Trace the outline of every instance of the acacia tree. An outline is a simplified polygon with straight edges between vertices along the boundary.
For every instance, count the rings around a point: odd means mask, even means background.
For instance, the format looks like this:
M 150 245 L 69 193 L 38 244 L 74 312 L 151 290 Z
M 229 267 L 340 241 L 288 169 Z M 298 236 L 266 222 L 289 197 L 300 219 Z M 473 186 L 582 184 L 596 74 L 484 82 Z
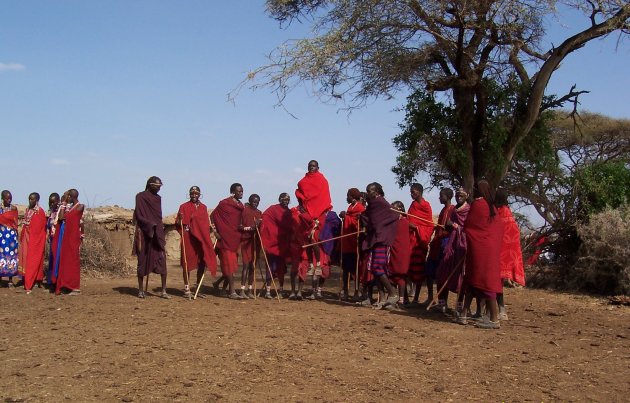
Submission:
M 401 89 L 424 90 L 431 94 L 438 93 L 450 100 L 461 137 L 460 175 L 464 186 L 470 189 L 475 179 L 484 176 L 496 185 L 506 174 L 519 145 L 535 125 L 542 111 L 576 100 L 582 92 L 572 88 L 564 95 L 545 99 L 545 89 L 551 77 L 567 55 L 593 40 L 615 32 L 626 35 L 629 29 L 630 5 L 627 0 L 479 0 L 475 1 L 455 0 L 267 0 L 267 12 L 282 24 L 307 21 L 313 25 L 313 37 L 287 41 L 269 55 L 270 63 L 251 72 L 242 84 L 251 83 L 253 88 L 268 87 L 277 94 L 279 103 L 283 103 L 288 92 L 298 85 L 307 82 L 312 83 L 315 94 L 327 101 L 343 102 L 342 107 L 350 109 L 365 106 L 370 99 L 392 96 Z M 556 7 L 579 10 L 590 23 L 587 28 L 546 49 L 542 49 L 545 35 L 544 19 L 558 12 Z M 502 137 L 499 142 L 491 137 L 497 130 L 488 130 L 487 118 L 491 92 L 488 84 L 514 87 L 514 110 L 500 121 Z M 498 153 L 490 166 L 482 157 L 484 144 L 495 143 Z

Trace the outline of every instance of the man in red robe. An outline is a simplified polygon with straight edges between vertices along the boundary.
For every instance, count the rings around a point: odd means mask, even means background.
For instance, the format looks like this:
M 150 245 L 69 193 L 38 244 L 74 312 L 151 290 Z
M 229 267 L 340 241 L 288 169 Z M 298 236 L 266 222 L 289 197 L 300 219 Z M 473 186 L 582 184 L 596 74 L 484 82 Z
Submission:
M 319 234 L 325 223 L 327 212 L 332 209 L 332 205 L 329 186 L 328 182 L 324 175 L 319 171 L 318 161 L 312 160 L 308 163 L 307 173 L 298 183 L 298 187 L 295 192 L 298 202 L 312 219 L 312 226 L 309 236 L 309 243 L 314 243 L 319 241 Z M 321 251 L 319 245 L 314 245 L 305 249 L 310 262 L 316 261 L 314 268 L 312 263 L 309 264 L 309 275 L 313 275 L 313 288 L 316 289 L 319 282 L 319 277 L 322 273 L 320 258 Z
M 166 290 L 167 270 L 165 248 L 165 236 L 162 218 L 161 198 L 158 194 L 162 185 L 161 179 L 156 176 L 152 176 L 148 180 L 144 191 L 136 195 L 134 214 L 134 221 L 136 225 L 133 250 L 138 259 L 137 275 L 138 279 L 139 298 L 145 298 L 146 291 L 143 285 L 143 280 L 146 275 L 148 285 L 148 275 L 153 272 L 161 275 L 162 298 L 171 299 Z
M 309 213 L 300 205 L 290 209 L 292 222 L 291 238 L 289 250 L 291 263 L 291 293 L 288 300 L 303 300 L 302 292 L 303 284 L 306 279 L 308 267 L 308 259 L 307 254 L 303 246 L 310 242 L 310 236 L 313 226 L 313 222 Z
M 24 222 L 20 236 L 19 247 L 19 263 L 24 280 L 24 287 L 27 294 L 30 294 L 36 281 L 40 287 L 43 281 L 44 273 L 43 267 L 44 263 L 44 252 L 46 241 L 46 226 L 47 220 L 45 212 L 39 205 L 40 195 L 36 192 L 29 194 L 28 203 L 28 207 L 25 213 Z
M 201 278 L 206 268 L 209 269 L 212 276 L 216 276 L 217 261 L 212 240 L 210 236 L 211 232 L 210 222 L 206 205 L 199 201 L 201 193 L 199 186 L 192 186 L 189 191 L 190 200 L 179 207 L 176 223 L 177 230 L 180 234 L 181 238 L 181 256 L 180 260 L 183 271 L 183 276 L 185 287 L 185 296 L 190 297 L 192 293 L 189 287 L 189 272 L 196 270 L 197 284 L 200 284 Z
M 252 194 L 248 199 L 248 203 L 245 203 L 242 215 L 241 232 L 242 230 L 241 241 L 241 255 L 242 265 L 241 288 L 239 296 L 243 299 L 247 299 L 254 298 L 253 289 L 254 271 L 261 253 L 260 240 L 258 237 L 259 227 L 262 217 L 262 213 L 258 208 L 260 201 L 260 196 L 256 194 Z M 268 288 L 265 298 L 272 298 Z M 244 289 L 247 285 L 247 291 Z
M 441 188 L 439 196 L 439 201 L 444 206 L 439 213 L 438 222 L 434 229 L 432 238 L 429 247 L 429 251 L 425 268 L 425 273 L 428 279 L 435 279 L 436 277 L 438 268 L 443 257 L 443 250 L 445 246 L 445 242 L 448 240 L 449 232 L 446 228 L 446 224 L 455 208 L 451 202 L 453 195 L 453 190 L 449 188 Z M 433 309 L 446 313 L 446 304 L 446 300 L 438 296 L 438 303 Z M 438 290 L 442 284 L 438 283 Z M 430 288 L 432 289 L 432 284 Z
M 404 296 L 411 255 L 411 246 L 410 227 L 409 220 L 402 214 L 400 214 L 395 238 L 390 250 L 390 281 L 398 286 L 399 302 L 400 306 L 405 303 Z M 405 211 L 404 204 L 400 201 L 396 201 L 391 204 L 392 208 L 399 211 Z
M 412 304 L 418 304 L 422 282 L 426 279 L 428 292 L 428 299 L 422 304 L 427 304 L 433 299 L 433 278 L 425 275 L 425 264 L 428 251 L 428 247 L 434 227 L 431 206 L 423 197 L 423 186 L 418 183 L 411 184 L 410 193 L 412 201 L 408 211 L 408 217 L 412 231 L 411 238 L 411 260 L 408 275 L 410 280 L 415 286 L 415 291 Z
M 242 215 L 244 207 L 241 201 L 243 194 L 243 189 L 242 185 L 238 183 L 233 183 L 230 188 L 230 196 L 220 201 L 216 208 L 212 211 L 211 216 L 212 223 L 217 239 L 217 245 L 221 267 L 222 275 L 218 280 L 213 283 L 214 288 L 218 289 L 220 283 L 227 283 L 229 287 L 228 297 L 231 299 L 241 299 L 235 291 L 233 274 L 238 270 L 238 252 L 241 241 L 241 230 Z
M 472 204 L 464 225 L 464 231 L 466 235 L 467 248 L 466 257 L 466 271 L 464 277 L 465 298 L 462 316 L 458 317 L 458 323 L 467 324 L 467 316 L 473 297 L 483 299 L 490 314 L 489 320 L 477 323 L 478 327 L 489 329 L 496 329 L 500 327 L 498 315 L 497 294 L 502 292 L 502 287 L 500 263 L 503 234 L 503 222 L 496 212 L 492 189 L 486 180 L 480 180 L 474 188 L 475 199 Z
M 349 287 L 350 277 L 358 275 L 359 259 L 358 240 L 359 222 L 361 214 L 365 211 L 365 206 L 360 202 L 361 196 L 361 192 L 356 188 L 350 188 L 347 193 L 347 201 L 349 204 L 346 211 L 340 212 L 339 216 L 343 221 L 341 235 L 346 235 L 356 233 L 358 234 L 341 238 L 341 261 L 343 273 L 342 276 L 342 289 L 340 295 L 342 300 L 349 298 Z M 355 298 L 358 298 L 358 279 L 355 279 Z
M 504 233 L 501 251 L 501 280 L 516 283 L 521 286 L 525 286 L 525 279 L 524 266 L 521 245 L 521 237 L 520 230 L 516 222 L 508 205 L 508 195 L 506 189 L 500 188 L 496 191 L 495 204 L 497 208 L 497 213 L 503 222 L 504 228 Z M 507 320 L 508 316 L 505 306 L 503 292 L 497 294 L 497 301 L 499 308 L 499 320 Z
M 261 242 L 268 259 L 272 275 L 278 279 L 279 285 L 279 289 L 283 289 L 284 279 L 286 271 L 286 263 L 290 256 L 290 245 L 292 233 L 292 224 L 291 211 L 288 207 L 290 200 L 290 196 L 286 193 L 280 193 L 278 200 L 279 203 L 271 206 L 263 212 L 260 230 Z M 270 294 L 271 279 L 268 277 L 266 283 L 267 294 Z
M 59 267 L 56 282 L 55 294 L 59 295 L 63 289 L 69 290 L 71 295 L 80 295 L 80 246 L 83 238 L 82 227 L 82 218 L 85 206 L 78 201 L 79 192 L 75 189 L 70 189 L 62 195 L 59 216 L 59 221 L 64 222 L 64 230 L 61 240 L 59 254 Z

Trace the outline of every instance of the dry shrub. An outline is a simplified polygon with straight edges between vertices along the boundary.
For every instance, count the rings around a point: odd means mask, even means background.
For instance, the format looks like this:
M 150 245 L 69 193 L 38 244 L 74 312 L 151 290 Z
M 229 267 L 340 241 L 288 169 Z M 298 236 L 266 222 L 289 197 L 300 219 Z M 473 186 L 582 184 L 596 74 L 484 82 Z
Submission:
M 109 231 L 95 223 L 91 217 L 87 216 L 84 221 L 84 229 L 85 237 L 82 243 L 80 252 L 82 273 L 88 276 L 100 278 L 118 276 L 126 276 L 133 273 L 133 268 L 126 260 L 123 253 L 115 248 L 110 237 Z
M 589 222 L 578 226 L 577 230 L 582 242 L 580 254 L 572 275 L 570 287 L 579 290 L 609 294 L 630 294 L 630 204 L 626 204 L 614 209 L 607 209 L 589 217 Z

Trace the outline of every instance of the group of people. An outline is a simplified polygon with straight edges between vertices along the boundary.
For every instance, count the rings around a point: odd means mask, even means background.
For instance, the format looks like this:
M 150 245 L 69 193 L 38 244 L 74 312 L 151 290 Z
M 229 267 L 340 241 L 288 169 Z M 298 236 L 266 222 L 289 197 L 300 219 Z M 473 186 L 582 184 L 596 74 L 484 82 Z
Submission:
M 321 299 L 323 284 L 330 275 L 330 268 L 334 263 L 342 268 L 339 298 L 375 308 L 397 308 L 421 304 L 446 313 L 450 293 L 457 294 L 456 321 L 462 325 L 474 321 L 481 328 L 499 328 L 499 319 L 507 319 L 503 297 L 503 281 L 525 285 L 519 229 L 507 204 L 507 193 L 502 189 L 494 190 L 485 179 L 475 184 L 472 198 L 463 190 L 440 189 L 440 202 L 443 206 L 435 223 L 431 206 L 423 196 L 423 187 L 415 182 L 410 189 L 411 203 L 407 211 L 402 201 L 388 202 L 380 183 L 370 183 L 362 193 L 357 187 L 347 190 L 347 209 L 337 214 L 333 211 L 328 183 L 315 160 L 309 162 L 307 174 L 298 182 L 296 192 L 297 206 L 289 207 L 291 196 L 281 192 L 276 203 L 262 212 L 258 208 L 260 197 L 256 194 L 250 195 L 247 203 L 242 203 L 243 186 L 238 183 L 231 184 L 229 196 L 219 202 L 209 216 L 207 207 L 200 200 L 201 190 L 197 185 L 190 188 L 190 200 L 180 206 L 176 223 L 181 239 L 181 259 L 185 295 L 190 297 L 201 282 L 207 269 L 214 278 L 217 271 L 217 256 L 222 274 L 211 285 L 232 299 L 253 299 L 255 270 L 264 267 L 262 296 L 273 299 L 272 284 L 277 298 L 284 296 L 284 280 L 288 271 L 290 280 L 289 300 Z M 138 297 L 146 296 L 146 277 L 152 272 L 162 274 L 162 298 L 170 298 L 166 291 L 166 257 L 159 191 L 163 182 L 157 177 L 150 177 L 144 191 L 137 195 L 134 218 L 137 223 L 134 251 L 138 256 Z M 242 260 L 240 291 L 233 276 L 239 271 L 238 255 Z M 420 302 L 421 288 L 427 284 L 427 301 Z M 197 286 L 190 287 L 190 274 L 195 270 Z M 477 299 L 477 312 L 473 315 L 470 309 L 473 299 Z M 306 292 L 303 286 L 310 279 L 310 291 Z M 354 296 L 349 296 L 353 284 Z
M 475 183 L 472 198 L 463 190 L 441 189 L 439 201 L 443 206 L 435 223 L 431 206 L 423 196 L 423 186 L 415 182 L 410 188 L 411 203 L 407 209 L 402 201 L 387 202 L 381 185 L 375 182 L 368 184 L 364 193 L 354 187 L 347 191 L 347 209 L 338 214 L 333 211 L 328 181 L 320 171 L 317 161 L 311 160 L 295 191 L 297 206 L 290 207 L 291 196 L 281 192 L 276 203 L 263 212 L 258 209 L 260 197 L 254 193 L 242 204 L 243 186 L 238 183 L 231 184 L 228 197 L 220 201 L 210 214 L 206 205 L 200 201 L 201 189 L 193 185 L 189 191 L 189 200 L 179 207 L 176 222 L 181 241 L 181 263 L 185 296 L 190 297 L 197 293 L 207 270 L 214 279 L 211 286 L 231 299 L 254 299 L 256 269 L 265 280 L 261 296 L 271 298 L 283 298 L 285 276 L 289 272 L 290 283 L 289 300 L 320 299 L 332 265 L 341 266 L 339 297 L 362 305 L 388 309 L 422 306 L 447 312 L 449 293 L 456 293 L 455 318 L 460 325 L 474 321 L 481 328 L 499 328 L 500 319 L 507 319 L 502 291 L 504 281 L 525 285 L 519 229 L 507 204 L 507 193 L 501 188 L 494 190 L 485 179 Z M 18 239 L 18 215 L 9 191 L 3 191 L 0 209 L 0 276 L 9 278 L 9 286 L 14 286 L 13 277 L 20 276 L 27 293 L 43 281 L 45 244 L 49 243 L 47 280 L 57 295 L 65 289 L 72 296 L 80 293 L 80 246 L 83 235 L 82 218 L 84 207 L 78 200 L 78 190 L 70 189 L 60 197 L 57 193 L 50 194 L 48 214 L 39 205 L 39 194 L 32 192 Z M 162 298 L 170 299 L 167 289 L 166 243 L 159 192 L 162 186 L 161 178 L 152 175 L 135 199 L 133 252 L 137 257 L 138 298 L 146 298 L 149 273 L 161 274 Z M 241 266 L 240 289 L 235 283 L 235 275 L 239 270 L 239 254 Z M 427 300 L 420 303 L 422 285 L 427 288 Z M 477 299 L 477 312 L 471 314 L 472 299 Z M 190 276 L 194 271 L 196 286 L 191 286 Z M 310 278 L 311 286 L 307 293 L 303 286 Z M 222 274 L 216 278 L 218 265 Z
M 8 279 L 8 287 L 12 288 L 18 285 L 23 285 L 25 292 L 29 295 L 35 286 L 43 287 L 44 275 L 51 290 L 58 295 L 63 292 L 72 295 L 80 295 L 80 246 L 83 235 L 83 220 L 84 205 L 78 201 L 79 192 L 75 189 L 70 189 L 60 197 L 58 193 L 52 193 L 49 197 L 49 209 L 47 213 L 40 205 L 40 194 L 33 191 L 28 197 L 28 206 L 25 211 L 21 230 L 18 225 L 18 209 L 12 202 L 12 193 L 7 190 L 2 190 L 0 208 L 0 279 L 4 277 Z M 47 243 L 49 247 L 47 271 L 46 276 L 44 272 L 45 253 Z M 14 283 L 14 278 L 19 278 L 18 284 Z

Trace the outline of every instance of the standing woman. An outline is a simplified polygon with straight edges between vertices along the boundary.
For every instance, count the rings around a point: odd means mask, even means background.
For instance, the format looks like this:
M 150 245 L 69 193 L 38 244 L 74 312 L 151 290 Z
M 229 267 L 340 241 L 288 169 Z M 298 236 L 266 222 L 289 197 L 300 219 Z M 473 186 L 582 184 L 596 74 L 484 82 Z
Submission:
M 56 281 L 55 259 L 60 233 L 60 224 L 57 219 L 59 211 L 60 199 L 60 194 L 54 192 L 49 195 L 49 209 L 47 217 L 47 223 L 46 227 L 49 245 L 49 254 L 48 258 L 47 281 L 50 290 L 54 290 L 54 285 Z
M 85 206 L 78 201 L 79 192 L 75 189 L 71 189 L 63 194 L 59 211 L 59 221 L 63 222 L 64 226 L 63 234 L 61 235 L 60 248 L 57 252 L 59 264 L 56 281 L 55 294 L 59 295 L 64 288 L 70 291 L 70 295 L 80 295 L 80 246 L 83 238 L 82 221 Z
M 482 321 L 476 324 L 479 328 L 494 329 L 500 328 L 496 298 L 498 293 L 502 293 L 502 286 L 500 265 L 501 249 L 503 237 L 503 222 L 497 214 L 494 204 L 494 196 L 488 181 L 480 180 L 474 188 L 474 200 L 471 205 L 464 227 L 467 245 L 466 262 L 466 270 L 464 278 L 464 285 L 466 294 L 462 316 L 468 313 L 473 296 L 485 300 L 490 316 L 489 320 Z M 458 323 L 467 324 L 467 317 L 461 316 Z
M 12 195 L 10 191 L 6 190 L 2 190 L 1 195 L 0 214 L 0 278 L 9 277 L 8 286 L 10 288 L 14 287 L 12 277 L 18 274 L 18 212 L 17 207 L 11 204 L 12 200 Z
M 189 273 L 196 270 L 196 280 L 198 285 L 206 268 L 210 270 L 212 276 L 216 276 L 217 262 L 212 240 L 210 236 L 211 229 L 207 206 L 200 201 L 201 192 L 199 186 L 192 186 L 189 191 L 190 200 L 179 207 L 176 223 L 177 230 L 183 238 L 183 243 L 181 246 L 181 264 L 183 271 L 183 276 L 185 287 L 185 296 L 190 297 L 191 293 L 189 286 Z
M 44 253 L 47 235 L 46 230 L 47 218 L 45 212 L 39 205 L 40 195 L 34 192 L 29 195 L 28 202 L 28 207 L 25 213 L 24 222 L 20 235 L 19 262 L 21 268 L 21 272 L 24 277 L 24 287 L 27 294 L 30 294 L 35 283 L 40 283 L 40 288 L 44 275 L 43 267 L 44 261 Z

